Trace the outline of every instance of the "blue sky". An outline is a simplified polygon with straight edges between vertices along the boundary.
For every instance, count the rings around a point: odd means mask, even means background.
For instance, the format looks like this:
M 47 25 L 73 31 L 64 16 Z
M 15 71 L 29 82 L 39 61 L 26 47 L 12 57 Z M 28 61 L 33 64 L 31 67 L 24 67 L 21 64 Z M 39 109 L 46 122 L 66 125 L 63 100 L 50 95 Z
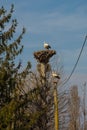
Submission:
M 26 27 L 26 33 L 23 38 L 22 43 L 23 43 L 25 48 L 23 53 L 22 56 L 23 63 L 25 64 L 27 60 L 30 60 L 34 67 L 35 60 L 33 57 L 33 52 L 38 50 L 43 49 L 43 43 L 44 41 L 48 42 L 57 53 L 60 57 L 60 62 L 63 62 L 60 64 L 63 64 L 64 68 L 64 73 L 68 75 L 71 72 L 74 65 L 76 61 L 78 56 L 85 37 L 87 33 L 87 0 L 38 0 L 0 0 L 0 6 L 4 5 L 4 6 L 8 11 L 12 2 L 15 6 L 15 10 L 13 14 L 13 18 L 17 18 L 18 22 L 17 34 L 20 34 L 22 26 Z M 77 82 L 84 82 L 87 78 L 87 42 L 86 45 L 84 49 L 78 65 L 71 80 L 77 81 L 76 79 L 80 81 Z M 77 75 L 77 76 L 75 79 L 75 75 Z

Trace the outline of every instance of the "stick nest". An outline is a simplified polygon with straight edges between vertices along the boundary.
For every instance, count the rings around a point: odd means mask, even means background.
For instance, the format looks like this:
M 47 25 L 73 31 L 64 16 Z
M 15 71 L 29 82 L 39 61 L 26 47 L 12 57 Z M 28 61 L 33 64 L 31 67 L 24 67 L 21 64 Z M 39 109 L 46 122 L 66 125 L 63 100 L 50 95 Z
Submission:
M 54 50 L 43 50 L 35 52 L 34 53 L 34 59 L 35 57 L 37 61 L 41 63 L 45 63 L 45 64 L 49 62 L 49 60 L 52 56 L 56 54 L 56 51 Z

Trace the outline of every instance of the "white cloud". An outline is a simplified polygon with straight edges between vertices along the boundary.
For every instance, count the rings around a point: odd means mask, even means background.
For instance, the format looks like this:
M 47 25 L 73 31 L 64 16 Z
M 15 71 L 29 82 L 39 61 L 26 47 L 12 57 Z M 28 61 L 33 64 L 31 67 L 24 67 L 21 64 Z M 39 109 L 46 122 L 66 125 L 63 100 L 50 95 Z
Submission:
M 61 29 L 62 31 L 66 30 L 67 31 L 73 31 L 76 32 L 74 31 L 84 30 L 82 29 L 86 30 L 87 26 L 87 19 L 86 15 L 82 13 L 80 14 L 79 12 L 75 12 L 70 14 L 61 14 L 61 12 L 57 13 L 59 12 L 52 12 L 47 14 L 43 14 L 39 12 L 38 13 L 32 12 L 34 13 L 30 12 L 30 14 L 28 11 L 27 13 L 22 16 L 24 16 L 24 20 L 23 20 L 29 31 L 33 32 L 34 33 L 50 33 L 54 31 L 54 34 L 56 29 L 57 31 Z
M 70 12 L 64 13 L 64 11 L 66 8 L 67 7 L 63 4 L 57 9 L 58 8 L 51 10 L 53 11 L 47 12 L 46 11 L 40 12 L 40 10 L 38 10 L 35 12 L 32 2 L 24 2 L 26 1 L 17 2 L 16 0 L 13 2 L 15 5 L 15 15 L 18 20 L 19 24 L 19 26 L 18 30 L 20 30 L 20 27 L 25 26 L 26 26 L 27 30 L 30 32 L 39 34 L 43 34 L 43 33 L 47 34 L 51 34 L 55 35 L 55 31 L 57 34 L 60 30 L 63 31 L 71 31 L 73 32 L 82 30 L 86 30 L 87 28 L 87 18 L 86 11 L 87 5 L 81 5 L 76 8 L 73 12 Z M 11 1 L 10 1 L 7 3 L 6 1 L 7 7 Z
M 51 14 L 45 15 L 44 13 L 44 15 L 32 13 L 32 14 L 27 13 L 29 14 L 25 14 L 22 23 L 22 25 L 24 21 L 24 26 L 25 24 L 28 30 L 29 31 L 33 33 L 44 33 L 48 34 L 49 33 L 53 33 L 54 31 L 54 35 L 56 30 L 59 31 L 57 30 L 66 31 L 64 30 L 69 31 L 79 31 L 87 28 L 87 17 L 83 16 L 79 16 L 75 14 L 65 15 L 67 16 L 59 15 L 57 13 L 51 16 Z

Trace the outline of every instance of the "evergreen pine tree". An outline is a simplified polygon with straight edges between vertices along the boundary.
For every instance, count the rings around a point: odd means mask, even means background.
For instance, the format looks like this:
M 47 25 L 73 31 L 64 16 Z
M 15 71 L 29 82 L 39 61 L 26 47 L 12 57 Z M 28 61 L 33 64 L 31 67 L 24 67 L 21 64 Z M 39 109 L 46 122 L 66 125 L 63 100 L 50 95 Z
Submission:
M 15 33 L 16 33 L 17 21 L 16 19 L 13 19 L 10 26 L 8 30 L 6 32 L 6 26 L 7 28 L 6 24 L 9 23 L 10 23 L 11 19 L 14 9 L 14 5 L 11 5 L 11 8 L 9 12 L 7 14 L 7 12 L 4 8 L 3 6 L 0 10 L 0 107 L 4 105 L 4 103 L 9 102 L 11 97 L 11 95 L 13 91 L 17 84 L 19 77 L 20 79 L 24 76 L 25 78 L 27 74 L 28 74 L 30 66 L 30 63 L 28 63 L 28 65 L 24 71 L 19 74 L 19 70 L 21 66 L 21 62 L 18 63 L 18 65 L 15 65 L 15 60 L 18 55 L 22 53 L 23 47 L 23 45 L 21 45 L 21 41 L 24 33 L 25 33 L 25 28 L 23 28 L 22 32 L 13 42 L 12 40 Z

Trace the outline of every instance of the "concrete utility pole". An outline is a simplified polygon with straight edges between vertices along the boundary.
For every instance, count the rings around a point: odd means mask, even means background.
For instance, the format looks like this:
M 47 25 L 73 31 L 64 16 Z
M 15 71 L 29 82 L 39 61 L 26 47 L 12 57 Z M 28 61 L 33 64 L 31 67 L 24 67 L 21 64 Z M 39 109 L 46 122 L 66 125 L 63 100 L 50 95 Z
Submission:
M 53 78 L 54 90 L 54 107 L 55 111 L 54 111 L 55 125 L 55 130 L 59 130 L 59 119 L 58 106 L 58 99 L 57 86 L 58 82 L 60 78 L 60 76 L 58 74 L 54 73 L 52 73 Z
M 54 50 L 45 49 L 47 50 L 43 50 L 35 52 L 34 51 L 34 56 L 39 63 L 37 66 L 38 67 L 39 65 L 39 67 L 41 78 L 43 85 L 43 86 L 46 85 L 46 72 L 50 71 L 47 69 L 51 67 L 48 67 L 51 65 L 48 64 L 51 57 L 56 54 L 56 51 Z M 59 124 L 58 121 L 59 123 L 58 119 L 59 121 L 58 116 L 58 99 L 57 95 L 58 97 L 57 92 L 57 84 L 58 80 L 60 77 L 59 76 L 54 74 L 53 76 L 52 74 L 54 81 L 56 80 L 56 82 L 53 83 L 54 87 L 54 111 L 55 125 L 55 130 L 58 130 L 58 126 Z
M 54 112 L 55 124 L 55 130 L 59 130 L 59 119 L 58 106 L 58 100 L 57 87 L 57 83 L 54 83 L 54 110 L 55 108 Z

